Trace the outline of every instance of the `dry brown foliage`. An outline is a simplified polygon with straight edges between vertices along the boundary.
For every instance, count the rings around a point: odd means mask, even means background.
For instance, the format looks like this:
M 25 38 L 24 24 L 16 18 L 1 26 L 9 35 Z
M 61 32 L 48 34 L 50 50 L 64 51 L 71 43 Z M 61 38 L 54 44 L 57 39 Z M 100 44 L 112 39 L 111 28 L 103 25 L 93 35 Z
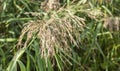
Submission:
M 25 47 L 23 48 L 27 47 L 28 43 L 29 43 L 33 36 L 34 35 L 36 34 L 37 38 L 40 39 L 39 45 L 40 43 L 41 56 L 45 57 L 54 56 L 55 52 L 55 49 L 58 48 L 64 51 L 69 52 L 70 52 L 71 48 L 71 45 L 75 45 L 77 47 L 81 47 L 79 46 L 80 42 L 80 32 L 84 30 L 85 25 L 84 21 L 85 21 L 84 19 L 77 16 L 73 15 L 69 13 L 64 17 L 62 18 L 55 17 L 54 15 L 48 20 L 39 20 L 33 21 L 26 23 L 26 27 L 25 25 L 22 31 L 21 35 L 18 42 L 18 46 L 21 47 Z M 23 41 L 22 41 L 24 36 L 25 36 L 26 34 L 27 38 L 25 42 L 24 44 L 23 42 L 23 46 L 21 46 Z
M 110 18 L 106 18 L 105 17 L 104 24 L 103 26 L 111 31 L 119 31 L 120 29 L 120 18 L 118 17 L 108 17 Z

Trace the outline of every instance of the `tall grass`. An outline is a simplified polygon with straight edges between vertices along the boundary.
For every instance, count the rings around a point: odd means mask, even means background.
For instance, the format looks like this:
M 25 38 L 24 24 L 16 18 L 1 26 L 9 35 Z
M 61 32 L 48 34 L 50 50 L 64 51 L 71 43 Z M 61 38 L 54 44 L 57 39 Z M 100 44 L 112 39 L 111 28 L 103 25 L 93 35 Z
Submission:
M 120 69 L 120 54 L 119 56 L 120 50 L 120 24 L 119 13 L 120 11 L 118 6 L 120 2 L 119 0 L 79 0 L 66 0 L 60 1 L 60 8 L 55 10 L 51 10 L 47 11 L 40 7 L 44 2 L 42 2 L 38 0 L 5 0 L 6 1 L 1 0 L 0 11 L 0 45 L 0 71 L 119 71 Z

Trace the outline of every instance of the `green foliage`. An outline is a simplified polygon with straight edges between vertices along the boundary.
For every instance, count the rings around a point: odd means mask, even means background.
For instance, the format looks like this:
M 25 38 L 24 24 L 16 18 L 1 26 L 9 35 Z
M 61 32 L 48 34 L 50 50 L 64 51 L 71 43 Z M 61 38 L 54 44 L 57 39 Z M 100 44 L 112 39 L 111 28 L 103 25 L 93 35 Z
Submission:
M 119 8 L 120 4 L 120 0 L 62 0 L 60 1 L 61 5 L 61 8 L 57 11 L 51 11 L 47 13 L 42 10 L 40 6 L 41 5 L 41 1 L 37 0 L 0 0 L 0 71 L 119 71 L 120 69 L 120 26 L 120 21 L 119 16 L 120 10 Z M 49 38 L 54 37 L 55 41 L 55 42 L 51 39 Z M 44 49 L 42 49 L 43 44 L 44 45 Z M 110 24 L 113 24 L 111 28 Z M 114 30 L 111 30 L 112 27 Z M 43 38 L 45 35 L 45 39 Z M 52 49 L 52 51 L 48 50 Z M 117 24 L 117 27 L 113 27 L 116 26 Z M 42 23 L 42 28 L 41 26 Z M 48 33 L 51 32 L 53 33 Z

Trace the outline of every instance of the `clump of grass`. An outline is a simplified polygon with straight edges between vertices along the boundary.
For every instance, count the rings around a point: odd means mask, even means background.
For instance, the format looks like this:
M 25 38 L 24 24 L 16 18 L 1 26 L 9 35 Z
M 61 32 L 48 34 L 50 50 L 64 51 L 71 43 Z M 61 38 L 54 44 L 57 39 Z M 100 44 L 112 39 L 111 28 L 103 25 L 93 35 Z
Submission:
M 109 17 L 114 15 L 112 11 L 111 12 L 112 5 L 113 0 L 107 0 L 107 1 L 101 0 L 96 0 L 98 1 L 92 0 L 73 0 L 71 3 L 70 0 L 63 0 L 66 1 L 65 5 L 57 11 L 56 12 L 57 8 L 53 11 L 54 8 L 49 8 L 53 10 L 48 11 L 44 10 L 46 12 L 41 13 L 37 12 L 31 12 L 32 8 L 29 13 L 29 5 L 32 7 L 33 5 L 30 4 L 33 4 L 29 2 L 27 6 L 23 1 L 25 7 L 24 11 L 25 13 L 28 8 L 28 12 L 25 14 L 30 17 L 32 15 L 35 19 L 38 18 L 40 19 L 30 21 L 30 22 L 26 23 L 21 33 L 20 37 L 18 41 L 18 46 L 16 47 L 20 48 L 15 54 L 7 69 L 9 71 L 16 71 L 19 69 L 22 71 L 31 71 L 29 70 L 36 71 L 96 71 L 96 70 L 100 71 L 107 70 L 105 71 L 114 70 L 119 70 L 119 60 L 119 43 L 119 33 L 117 34 L 113 34 L 107 30 L 107 33 L 103 28 L 102 24 L 103 26 L 105 23 L 105 29 L 109 28 L 109 24 L 114 20 L 112 24 L 116 22 L 118 22 L 118 17 L 117 19 L 111 18 L 113 19 L 109 18 L 107 20 L 103 21 L 105 17 Z M 23 12 L 23 10 L 19 9 L 20 13 L 18 17 L 20 17 Z M 2 56 L 4 57 L 3 47 L 0 51 L 2 52 Z M 46 4 L 42 6 L 45 6 L 50 4 Z M 21 5 L 19 7 L 23 8 Z M 106 2 L 111 1 L 108 3 Z M 114 10 L 118 11 L 117 9 Z M 118 2 L 117 0 L 116 3 Z M 14 21 L 16 20 L 11 20 Z M 2 47 L 5 45 L 1 46 Z

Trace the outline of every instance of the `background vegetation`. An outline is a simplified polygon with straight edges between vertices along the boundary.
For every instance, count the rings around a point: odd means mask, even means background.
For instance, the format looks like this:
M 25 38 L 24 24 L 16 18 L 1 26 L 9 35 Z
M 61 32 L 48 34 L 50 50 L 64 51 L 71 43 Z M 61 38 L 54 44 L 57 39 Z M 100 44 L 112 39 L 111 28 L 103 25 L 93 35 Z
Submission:
M 43 0 L 0 0 L 0 71 L 120 71 L 120 17 L 119 19 L 120 13 L 120 0 L 60 0 L 60 9 L 56 10 L 49 10 L 49 12 L 47 12 L 43 9 L 41 7 L 41 3 L 43 3 Z

